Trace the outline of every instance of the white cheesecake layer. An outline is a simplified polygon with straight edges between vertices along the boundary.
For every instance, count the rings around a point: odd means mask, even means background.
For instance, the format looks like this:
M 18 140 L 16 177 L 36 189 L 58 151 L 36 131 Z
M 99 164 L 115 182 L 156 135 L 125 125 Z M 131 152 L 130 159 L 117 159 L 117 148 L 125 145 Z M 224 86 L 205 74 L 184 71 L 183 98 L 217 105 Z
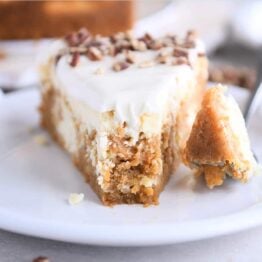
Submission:
M 127 127 L 127 131 L 133 139 L 133 142 L 137 141 L 140 132 L 144 132 L 148 136 L 159 133 L 166 118 L 168 113 L 172 111 L 175 113 L 178 109 L 180 103 L 187 94 L 195 78 L 194 64 L 198 58 L 198 53 L 204 52 L 204 48 L 202 42 L 198 40 L 195 48 L 189 50 L 189 61 L 192 66 L 186 65 L 176 65 L 156 64 L 151 67 L 140 67 L 139 64 L 143 64 L 154 60 L 158 52 L 149 50 L 143 52 L 135 51 L 134 54 L 137 61 L 135 65 L 131 65 L 128 69 L 118 72 L 112 71 L 112 66 L 114 62 L 123 60 L 124 54 L 119 54 L 115 57 L 106 56 L 100 61 L 91 61 L 84 55 L 80 57 L 80 61 L 75 68 L 69 65 L 71 55 L 63 55 L 55 66 L 54 62 L 55 56 L 65 48 L 65 44 L 62 40 L 58 40 L 50 47 L 41 60 L 44 70 L 50 71 L 48 74 L 57 89 L 68 97 L 72 107 L 77 113 L 90 131 L 94 129 L 102 133 L 112 131 L 117 126 L 126 121 Z M 114 112 L 113 117 L 107 121 L 101 121 L 102 118 L 107 118 L 106 112 Z M 98 69 L 102 69 L 103 73 L 99 74 L 96 73 Z M 170 48 L 166 48 L 164 51 L 168 52 Z

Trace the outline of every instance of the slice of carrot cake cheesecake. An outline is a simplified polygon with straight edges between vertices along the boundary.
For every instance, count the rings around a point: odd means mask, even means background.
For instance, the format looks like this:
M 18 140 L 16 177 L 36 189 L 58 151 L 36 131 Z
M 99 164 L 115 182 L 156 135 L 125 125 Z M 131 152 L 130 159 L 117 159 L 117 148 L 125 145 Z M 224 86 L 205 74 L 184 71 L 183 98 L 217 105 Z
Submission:
M 159 195 L 171 175 L 180 161 L 180 153 L 189 135 L 196 114 L 198 110 L 207 78 L 207 61 L 204 51 L 203 43 L 199 39 L 194 31 L 190 31 L 182 38 L 172 35 L 155 38 L 148 33 L 139 38 L 135 37 L 129 32 L 119 33 L 109 37 L 93 36 L 85 29 L 81 29 L 54 43 L 47 51 L 42 60 L 40 71 L 42 84 L 40 112 L 42 125 L 64 149 L 70 153 L 76 165 L 105 205 L 128 203 L 157 204 Z
M 226 176 L 245 182 L 249 179 L 254 172 L 257 166 L 256 162 L 251 151 L 250 144 L 243 116 L 236 102 L 232 96 L 224 94 L 226 88 L 220 85 L 209 89 L 205 92 L 201 108 L 197 115 L 184 151 L 184 158 L 185 164 L 194 169 L 197 175 L 203 175 L 205 179 L 207 186 L 211 188 L 222 185 Z

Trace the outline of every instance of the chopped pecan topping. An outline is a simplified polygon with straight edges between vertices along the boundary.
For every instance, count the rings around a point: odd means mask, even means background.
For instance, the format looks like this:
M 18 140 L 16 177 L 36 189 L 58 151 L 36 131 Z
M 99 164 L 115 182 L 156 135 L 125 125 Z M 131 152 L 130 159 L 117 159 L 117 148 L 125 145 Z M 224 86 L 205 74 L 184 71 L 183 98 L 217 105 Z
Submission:
M 188 30 L 186 37 L 186 41 L 194 41 L 198 38 L 198 34 L 196 30 Z
M 173 44 L 176 44 L 177 42 L 177 36 L 173 35 L 168 35 L 167 37 L 171 40 Z
M 116 42 L 115 46 L 116 48 L 116 52 L 119 53 L 120 53 L 124 50 L 130 50 L 131 48 L 131 44 L 128 40 L 122 39 L 124 40 L 121 40 L 117 42 Z
M 70 53 L 79 52 L 80 54 L 84 54 L 87 50 L 87 48 L 86 47 L 78 46 L 76 47 L 70 47 L 69 50 Z
M 147 50 L 147 47 L 145 43 L 141 41 L 138 41 L 137 43 L 136 50 L 140 51 L 144 51 Z
M 170 56 L 171 55 L 170 50 L 164 49 L 162 50 L 160 50 L 159 55 L 162 56 Z
M 172 65 L 183 65 L 181 64 L 189 65 L 190 64 L 188 59 L 185 57 L 178 57 L 174 59 L 172 63 Z
M 164 47 L 174 47 L 176 45 L 171 37 L 165 37 L 162 41 L 163 48 Z
M 117 38 L 116 40 L 115 35 L 111 35 L 113 36 L 109 36 L 109 39 L 112 44 L 115 44 L 117 42 Z
M 70 46 L 78 46 L 84 43 L 87 39 L 91 38 L 91 35 L 87 29 L 83 28 L 82 27 L 79 31 L 68 34 L 65 38 L 65 40 L 68 44 Z
M 145 33 L 143 37 L 142 36 L 141 40 L 148 41 L 152 41 L 153 39 L 152 35 L 148 34 L 150 33 Z
M 117 33 L 110 37 L 103 37 L 99 35 L 93 36 L 85 29 L 83 28 L 79 30 L 79 31 L 66 36 L 65 39 L 68 44 L 68 48 L 65 53 L 69 53 L 72 54 L 72 59 L 70 65 L 74 67 L 78 63 L 80 54 L 85 55 L 92 61 L 97 61 L 102 60 L 104 56 L 111 56 L 113 57 L 120 53 L 124 56 L 124 61 L 120 62 L 116 62 L 113 66 L 113 70 L 118 71 L 124 70 L 132 64 L 137 63 L 134 51 L 159 50 L 158 55 L 151 61 L 142 62 L 137 64 L 138 67 L 148 67 L 152 66 L 156 63 L 167 64 L 189 64 L 188 56 L 189 54 L 189 49 L 196 47 L 196 41 L 197 35 L 196 31 L 190 30 L 185 37 L 181 39 L 174 35 L 166 35 L 165 37 L 155 38 L 148 33 L 144 34 L 141 38 L 134 37 L 130 31 Z M 199 52 L 198 56 L 203 56 L 205 55 Z M 168 49 L 168 53 L 162 53 L 162 51 L 166 51 Z M 96 73 L 101 74 L 98 69 Z M 60 57 L 56 57 L 58 62 Z
M 135 63 L 136 62 L 136 58 L 133 52 L 128 50 L 126 54 L 126 62 L 127 62 L 131 64 Z
M 122 32 L 120 32 L 118 33 L 111 36 L 110 35 L 110 39 L 111 43 L 115 44 L 116 43 L 119 41 L 127 39 L 126 38 L 126 33 Z
M 150 48 L 151 43 L 153 42 L 153 38 L 149 33 L 145 33 L 143 37 L 142 37 L 137 40 L 144 42 L 148 49 L 149 48 Z
M 129 64 L 123 61 L 124 62 L 118 62 L 114 63 L 112 69 L 113 67 L 113 70 L 117 72 L 122 71 L 126 69 L 130 66 Z
M 102 42 L 98 40 L 92 39 L 94 40 L 92 40 L 85 46 L 90 47 L 97 47 L 97 48 L 101 46 L 102 44 Z
M 142 51 L 148 50 L 147 49 L 147 48 L 146 44 L 142 41 L 136 40 L 138 39 L 133 39 L 131 42 L 131 46 L 133 50 Z
M 129 40 L 133 39 L 133 35 L 131 30 L 129 30 L 125 32 L 125 39 Z
M 78 52 L 74 52 L 72 53 L 72 57 L 70 63 L 70 64 L 72 67 L 76 67 L 79 61 L 80 57 L 80 53 Z
M 101 60 L 103 57 L 101 52 L 97 47 L 91 46 L 92 47 L 88 48 L 87 52 L 87 56 L 90 60 L 95 61 Z
M 109 46 L 104 45 L 102 44 L 99 48 L 100 51 L 103 57 L 104 56 L 109 55 Z
M 113 56 L 115 56 L 117 53 L 116 47 L 114 45 L 110 45 L 108 48 L 108 55 Z
M 162 48 L 163 47 L 163 43 L 160 41 L 155 40 L 153 41 L 152 42 L 148 44 L 148 48 L 154 50 L 158 50 Z
M 65 40 L 68 44 L 70 46 L 76 46 L 78 45 L 78 41 L 77 34 L 75 33 L 70 33 L 72 34 L 67 34 L 69 35 L 65 36 Z
M 84 43 L 87 39 L 91 37 L 91 35 L 89 31 L 85 28 L 81 28 L 77 33 L 77 35 L 79 43 L 80 44 Z
M 196 46 L 196 45 L 195 41 L 186 41 L 182 46 L 182 47 L 187 48 L 191 49 L 189 48 L 195 48 Z
M 188 50 L 184 48 L 179 47 L 175 47 L 173 51 L 173 56 L 178 57 L 182 56 L 187 57 L 188 55 Z
M 156 57 L 156 61 L 159 63 L 163 64 L 167 63 L 170 56 L 168 55 L 160 54 Z

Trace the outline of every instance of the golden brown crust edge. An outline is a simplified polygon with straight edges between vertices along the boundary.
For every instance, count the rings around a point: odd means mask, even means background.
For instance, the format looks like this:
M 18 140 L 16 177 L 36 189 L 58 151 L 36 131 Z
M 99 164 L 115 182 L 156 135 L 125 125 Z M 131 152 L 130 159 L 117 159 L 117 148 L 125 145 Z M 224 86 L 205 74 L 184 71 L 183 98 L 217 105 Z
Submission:
M 224 87 L 219 86 L 207 90 L 204 96 L 200 110 L 197 115 L 190 135 L 183 153 L 183 160 L 186 165 L 196 170 L 196 175 L 204 175 L 205 180 L 208 187 L 211 188 L 222 185 L 227 175 L 229 175 L 233 178 L 245 182 L 247 181 L 248 177 L 246 172 L 234 166 L 234 162 L 236 161 L 234 152 L 232 152 L 232 147 L 228 146 L 229 141 L 224 129 L 225 127 L 218 112 L 218 107 L 221 106 L 219 100 L 223 94 Z

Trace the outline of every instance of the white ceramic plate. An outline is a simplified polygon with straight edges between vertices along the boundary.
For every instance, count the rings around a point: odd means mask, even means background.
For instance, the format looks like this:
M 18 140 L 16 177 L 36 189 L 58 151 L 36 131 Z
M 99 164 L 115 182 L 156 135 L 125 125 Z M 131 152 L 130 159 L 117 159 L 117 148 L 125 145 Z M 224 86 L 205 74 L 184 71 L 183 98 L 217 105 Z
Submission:
M 208 190 L 201 181 L 196 183 L 188 169 L 181 167 L 160 196 L 160 205 L 146 208 L 138 205 L 122 205 L 111 208 L 103 206 L 78 172 L 71 163 L 70 158 L 55 144 L 51 140 L 49 146 L 43 146 L 36 144 L 33 140 L 33 136 L 37 134 L 47 134 L 38 127 L 38 120 L 37 107 L 39 98 L 36 90 L 18 92 L 4 97 L 0 101 L 0 228 L 11 231 L 34 236 L 71 242 L 100 245 L 121 246 L 141 246 L 176 243 L 206 238 L 234 232 L 253 227 L 262 223 L 262 176 L 254 177 L 250 183 L 244 184 L 228 180 L 223 187 L 212 190 Z M 252 128 L 252 136 L 257 154 L 262 156 L 260 147 L 262 143 L 259 135 L 262 131 L 262 109 L 256 113 L 256 120 Z M 75 206 L 68 205 L 67 198 L 71 192 L 85 193 L 85 198 L 83 202 Z M 232 90 L 237 99 L 243 103 L 247 95 L 247 91 L 234 88 Z M 29 131 L 33 126 L 33 130 Z

